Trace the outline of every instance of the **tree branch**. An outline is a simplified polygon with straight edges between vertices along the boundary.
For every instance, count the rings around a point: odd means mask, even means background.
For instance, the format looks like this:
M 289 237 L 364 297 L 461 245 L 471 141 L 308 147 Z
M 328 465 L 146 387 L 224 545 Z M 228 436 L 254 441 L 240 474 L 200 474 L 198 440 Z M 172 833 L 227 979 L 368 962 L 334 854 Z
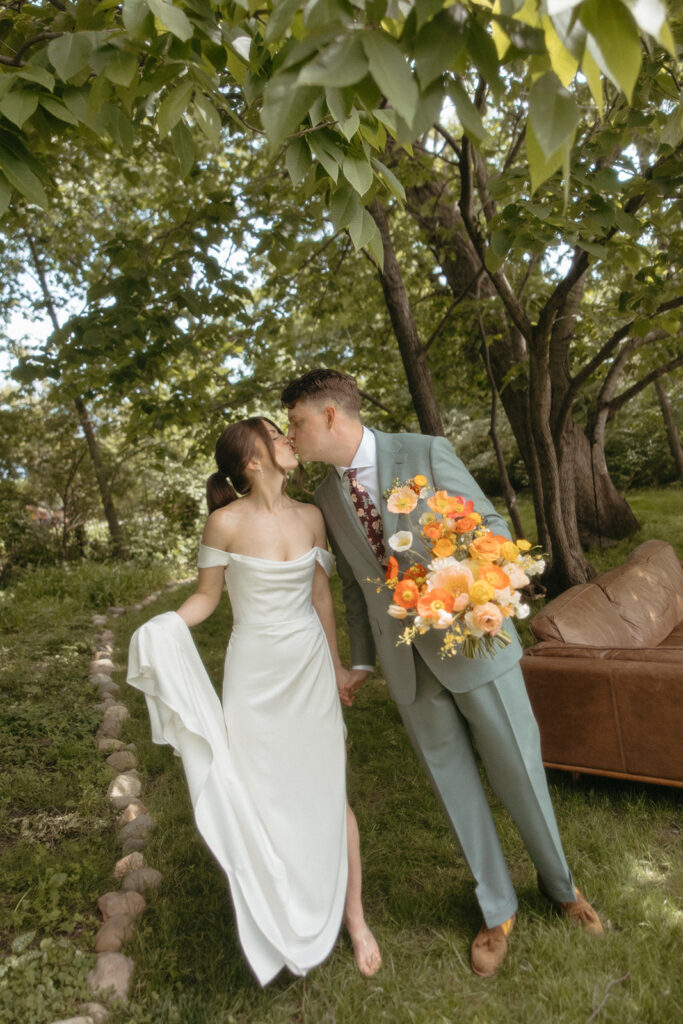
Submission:
M 10 66 L 22 67 L 23 65 L 21 58 L 25 51 L 37 43 L 46 40 L 57 38 L 63 35 L 63 32 L 43 32 L 27 39 L 15 54 L 13 58 L 8 58 L 1 55 L 0 60 L 4 64 Z
M 480 277 L 484 270 L 482 265 L 473 278 L 455 299 L 451 303 L 441 320 L 429 338 L 423 346 L 423 352 L 427 352 L 432 344 L 437 339 L 452 313 L 459 304 L 469 293 Z
M 669 373 L 683 364 L 683 354 L 677 356 L 668 362 L 654 369 L 639 381 L 634 384 L 624 392 L 606 404 L 609 411 L 609 417 L 610 419 L 626 404 L 642 390 L 661 377 Z

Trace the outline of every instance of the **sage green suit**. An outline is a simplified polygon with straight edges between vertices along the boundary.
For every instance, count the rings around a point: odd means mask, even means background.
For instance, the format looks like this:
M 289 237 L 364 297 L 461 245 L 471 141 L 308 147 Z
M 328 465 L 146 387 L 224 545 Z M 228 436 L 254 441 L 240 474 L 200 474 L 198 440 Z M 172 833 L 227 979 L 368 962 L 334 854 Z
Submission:
M 342 583 L 350 640 L 352 665 L 373 664 L 377 653 L 389 689 L 411 740 L 458 839 L 476 882 L 476 894 L 488 928 L 506 921 L 517 908 L 517 900 L 502 853 L 473 752 L 477 747 L 491 784 L 517 824 L 547 891 L 555 900 L 574 900 L 574 887 L 561 844 L 542 764 L 538 729 L 530 707 L 519 664 L 521 645 L 514 629 L 512 643 L 491 658 L 440 658 L 441 634 L 434 630 L 417 638 L 412 648 L 396 642 L 405 624 L 387 615 L 388 593 L 376 583 L 384 574 L 337 474 L 333 469 L 316 491 L 315 502 L 323 512 Z M 379 490 L 382 495 L 397 479 L 403 482 L 422 473 L 433 487 L 474 500 L 475 508 L 494 532 L 509 536 L 508 528 L 444 438 L 413 434 L 389 434 L 375 430 Z M 407 525 L 380 501 L 385 539 Z M 408 565 L 405 554 L 398 559 Z

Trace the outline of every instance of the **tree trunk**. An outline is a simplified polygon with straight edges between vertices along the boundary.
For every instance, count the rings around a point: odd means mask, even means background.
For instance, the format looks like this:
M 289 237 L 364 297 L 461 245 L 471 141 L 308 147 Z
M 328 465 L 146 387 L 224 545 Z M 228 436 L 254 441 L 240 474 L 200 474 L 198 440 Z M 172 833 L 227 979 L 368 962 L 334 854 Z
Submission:
M 108 526 L 115 554 L 123 558 L 129 558 L 129 553 L 125 546 L 122 533 L 105 470 L 98 443 L 86 405 L 81 397 L 77 396 L 74 400 L 76 410 L 85 435 L 102 502 L 103 509 Z M 34 238 L 28 231 L 26 235 L 35 270 L 39 280 L 47 311 L 56 332 L 60 327 L 53 299 L 43 269 Z
M 386 304 L 398 344 L 408 383 L 410 393 L 422 433 L 443 436 L 444 431 L 440 413 L 434 392 L 432 379 L 423 346 L 420 340 L 391 239 L 385 209 L 375 198 L 368 208 L 380 232 L 384 253 L 384 268 L 378 272 Z
M 677 428 L 674 419 L 672 410 L 662 382 L 660 377 L 654 383 L 655 388 L 664 420 L 671 452 L 678 468 L 678 475 L 683 483 L 683 448 Z

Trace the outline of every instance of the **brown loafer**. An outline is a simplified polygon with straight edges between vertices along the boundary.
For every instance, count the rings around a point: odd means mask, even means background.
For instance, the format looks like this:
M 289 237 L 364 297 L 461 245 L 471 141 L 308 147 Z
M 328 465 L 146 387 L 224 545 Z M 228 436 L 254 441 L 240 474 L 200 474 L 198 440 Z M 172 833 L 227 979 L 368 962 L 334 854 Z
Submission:
M 546 890 L 540 878 L 538 878 L 538 887 L 541 893 L 548 899 L 567 917 L 572 921 L 580 925 L 590 935 L 604 935 L 604 930 L 598 914 L 577 888 L 575 888 L 576 900 L 565 902 L 554 900 Z
M 492 976 L 496 973 L 503 961 L 507 952 L 508 944 L 508 937 L 515 923 L 516 915 L 513 914 L 505 923 L 488 929 L 484 923 L 472 944 L 471 951 L 471 966 L 474 973 L 480 977 Z

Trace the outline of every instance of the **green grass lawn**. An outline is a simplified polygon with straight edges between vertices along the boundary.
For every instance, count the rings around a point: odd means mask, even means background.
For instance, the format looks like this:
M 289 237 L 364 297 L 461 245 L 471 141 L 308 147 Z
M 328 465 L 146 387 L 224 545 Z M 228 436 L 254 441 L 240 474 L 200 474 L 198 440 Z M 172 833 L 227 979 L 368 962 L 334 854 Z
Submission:
M 124 738 L 137 744 L 144 800 L 158 823 L 144 856 L 165 875 L 125 952 L 137 961 L 131 1004 L 111 1017 L 112 1024 L 356 1024 L 457 1024 L 588 1024 L 663 1024 L 683 1018 L 680 954 L 683 930 L 680 790 L 583 776 L 577 781 L 560 772 L 550 773 L 551 790 L 566 851 L 578 885 L 599 909 L 608 932 L 602 941 L 589 938 L 557 916 L 535 889 L 535 874 L 513 823 L 492 795 L 491 803 L 521 904 L 508 958 L 496 979 L 476 979 L 469 969 L 469 945 L 480 923 L 471 877 L 411 749 L 382 679 L 375 675 L 345 714 L 349 735 L 349 793 L 361 828 L 366 914 L 382 946 L 384 966 L 369 982 L 357 975 L 348 941 L 342 935 L 327 962 L 302 981 L 284 973 L 265 990 L 256 985 L 237 943 L 227 882 L 196 832 L 181 765 L 168 748 L 152 746 L 144 700 L 136 690 L 122 693 L 132 715 Z M 159 584 L 156 576 L 118 578 L 107 592 L 104 577 L 80 587 L 53 574 L 0 604 L 0 623 L 4 630 L 0 740 L 0 938 L 6 958 L 0 972 L 0 1020 L 5 1024 L 43 1024 L 76 1014 L 97 928 L 96 896 L 115 886 L 110 873 L 118 855 L 112 814 L 104 795 L 111 774 L 92 744 L 97 721 L 87 677 L 92 610 L 111 603 L 131 603 Z M 613 565 L 647 535 L 669 538 L 683 555 L 680 489 L 628 495 L 644 527 L 642 536 L 601 553 Z M 230 620 L 226 599 L 212 618 L 195 630 L 196 640 L 214 681 L 219 685 Z M 192 587 L 165 593 L 151 609 L 115 620 L 117 681 L 123 682 L 128 637 L 150 615 L 176 607 Z

